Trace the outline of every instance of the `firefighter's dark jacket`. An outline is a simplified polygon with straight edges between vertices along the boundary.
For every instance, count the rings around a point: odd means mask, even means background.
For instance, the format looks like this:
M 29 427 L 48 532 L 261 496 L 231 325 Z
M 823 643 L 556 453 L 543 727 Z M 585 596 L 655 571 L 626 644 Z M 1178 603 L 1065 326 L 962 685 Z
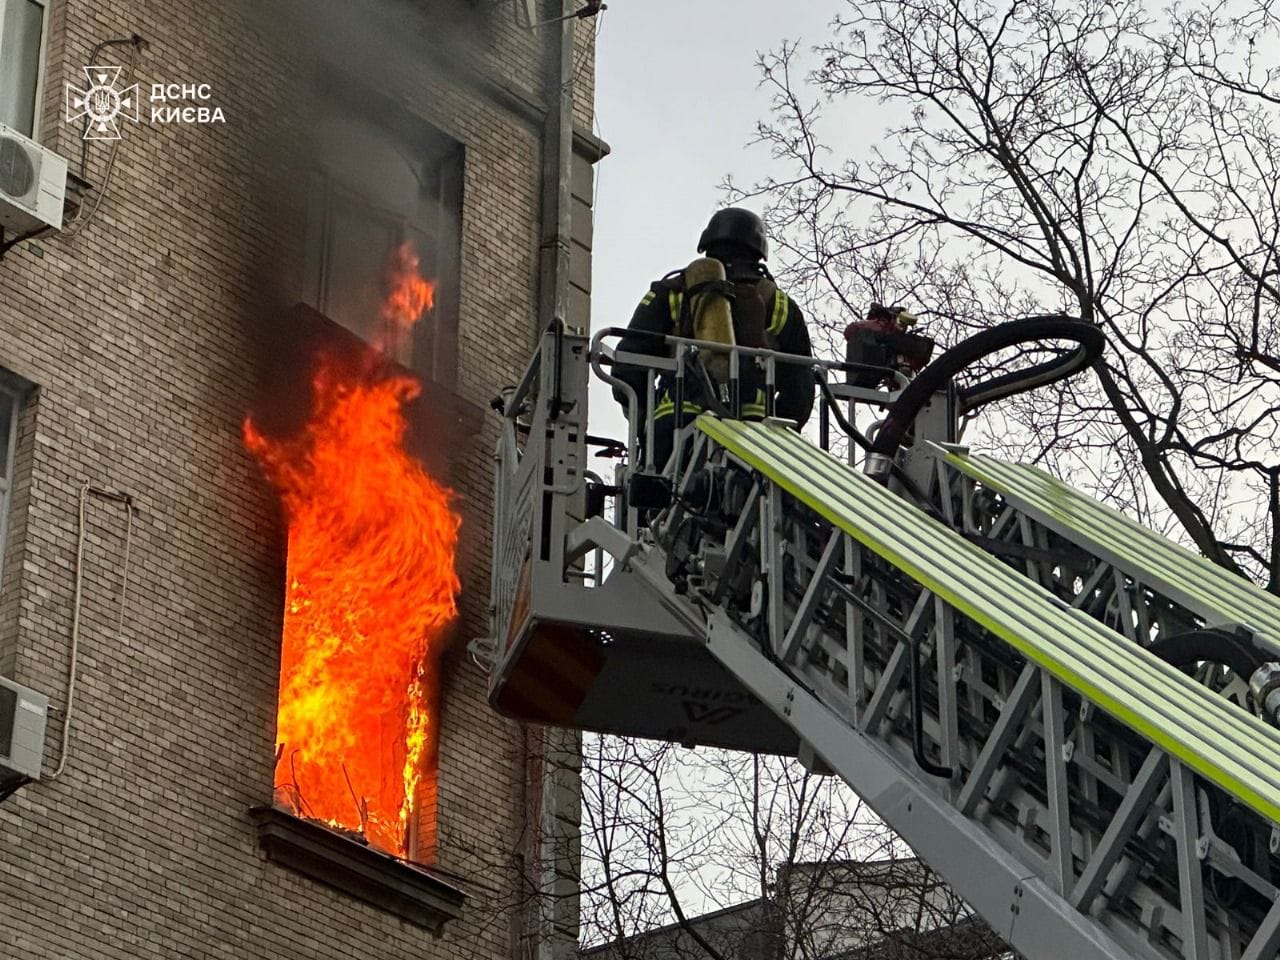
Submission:
M 728 265 L 728 273 L 738 292 L 732 307 L 736 341 L 743 346 L 758 346 L 805 357 L 812 357 L 810 340 L 801 310 L 789 296 L 778 290 L 760 267 Z M 671 356 L 670 350 L 663 342 L 638 334 L 655 333 L 670 335 L 679 332 L 680 316 L 688 320 L 682 272 L 677 271 L 651 284 L 635 311 L 625 334 L 618 343 L 616 351 L 656 356 Z M 810 368 L 801 364 L 777 363 L 774 415 L 804 424 L 811 413 L 814 397 L 814 379 Z M 762 416 L 764 375 L 747 369 L 752 365 L 743 357 L 741 378 L 744 416 Z M 642 409 L 646 401 L 646 372 L 643 368 L 619 363 L 614 365 L 614 374 L 634 389 Z M 670 377 L 659 377 L 655 391 L 655 420 L 674 412 Z M 753 321 L 749 301 L 751 285 L 756 277 L 762 283 L 757 311 L 763 308 L 763 317 Z M 697 395 L 686 395 L 685 415 L 700 411 Z M 615 387 L 613 396 L 626 407 L 626 393 Z M 764 323 L 763 339 L 758 328 Z

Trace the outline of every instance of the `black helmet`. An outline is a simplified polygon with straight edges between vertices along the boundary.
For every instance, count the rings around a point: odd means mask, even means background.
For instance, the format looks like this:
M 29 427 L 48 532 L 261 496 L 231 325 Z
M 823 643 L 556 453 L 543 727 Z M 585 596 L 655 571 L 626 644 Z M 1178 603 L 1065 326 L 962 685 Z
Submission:
M 700 237 L 697 249 L 699 253 L 727 245 L 738 248 L 758 260 L 766 260 L 768 255 L 768 247 L 763 220 L 752 211 L 742 208 L 731 207 L 717 211 L 711 218 Z

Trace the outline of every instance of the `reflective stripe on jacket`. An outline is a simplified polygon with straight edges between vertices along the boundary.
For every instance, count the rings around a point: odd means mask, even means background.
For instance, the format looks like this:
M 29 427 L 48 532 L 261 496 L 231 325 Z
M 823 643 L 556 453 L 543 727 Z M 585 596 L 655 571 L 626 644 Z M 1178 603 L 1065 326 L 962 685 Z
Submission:
M 778 350 L 776 339 L 786 325 L 790 306 L 789 297 L 781 290 L 775 288 L 769 323 L 765 331 L 770 341 L 764 345 L 769 349 Z M 668 290 L 668 304 L 673 330 L 680 330 L 684 298 L 683 290 Z M 763 389 L 757 389 L 754 401 L 742 404 L 741 411 L 743 418 L 764 417 L 766 412 L 765 395 Z M 675 413 L 675 403 L 669 391 L 662 391 L 654 410 L 654 421 Z M 696 416 L 704 410 L 700 405 L 686 400 L 683 404 L 683 414 Z M 650 303 L 656 294 L 651 291 L 646 293 L 642 303 Z

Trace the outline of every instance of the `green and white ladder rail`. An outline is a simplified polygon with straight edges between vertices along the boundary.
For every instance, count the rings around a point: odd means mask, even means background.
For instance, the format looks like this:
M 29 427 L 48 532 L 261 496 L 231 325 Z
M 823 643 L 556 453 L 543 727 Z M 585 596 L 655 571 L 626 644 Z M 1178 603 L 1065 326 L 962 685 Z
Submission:
M 1034 466 L 1008 463 L 953 447 L 936 451 L 943 510 L 966 534 L 981 539 L 992 551 L 1024 560 L 1026 573 L 1143 646 L 1203 627 L 1225 627 L 1239 630 L 1280 657 L 1280 599 L 1136 522 Z
M 615 385 L 599 342 L 553 327 L 521 382 L 501 399 L 502 433 L 498 443 L 490 635 L 470 647 L 489 675 L 489 701 L 510 716 L 569 727 L 799 756 L 837 772 L 1020 952 L 1034 960 L 1139 958 L 1143 960 L 1273 960 L 1280 952 L 1280 732 L 1214 689 L 1154 657 L 1143 647 L 1183 631 L 1240 624 L 1256 638 L 1274 638 L 1273 600 L 1190 562 L 1189 558 L 1042 475 L 930 445 L 919 422 L 908 468 L 918 486 L 934 470 L 932 516 L 781 427 L 701 417 L 659 479 L 676 489 L 669 508 L 637 507 L 626 495 L 655 424 L 630 422 L 627 463 L 608 484 L 588 470 L 587 367 Z M 651 365 L 641 395 L 652 397 L 657 373 L 679 374 L 687 353 L 710 347 L 682 341 L 673 358 L 612 357 Z M 849 387 L 838 399 L 888 404 L 894 396 Z
M 1280 818 L 1280 733 L 1147 652 L 933 518 L 780 426 L 719 420 L 701 417 L 679 498 L 657 539 L 679 553 L 680 543 L 701 544 L 679 570 L 657 546 L 632 555 L 629 561 L 675 618 L 705 630 L 709 650 L 951 883 L 1013 946 L 1030 957 L 1185 958 L 1189 960 L 1271 960 L 1280 950 L 1274 839 Z M 1263 845 L 1261 854 L 1238 855 L 1241 843 Z

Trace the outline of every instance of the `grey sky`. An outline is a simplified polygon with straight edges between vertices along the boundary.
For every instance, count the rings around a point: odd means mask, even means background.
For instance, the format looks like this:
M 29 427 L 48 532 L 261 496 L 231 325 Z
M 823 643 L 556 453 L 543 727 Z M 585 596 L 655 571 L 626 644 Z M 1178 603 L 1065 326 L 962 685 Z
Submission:
M 592 327 L 625 326 L 649 282 L 697 257 L 696 243 L 709 215 L 724 202 L 718 186 L 727 173 L 744 185 L 762 176 L 769 166 L 768 148 L 747 146 L 768 107 L 768 93 L 758 87 L 757 53 L 775 48 L 784 39 L 813 44 L 828 36 L 828 22 L 843 5 L 841 0 L 810 0 L 789 6 L 781 17 L 779 5 L 758 0 L 613 0 L 600 23 L 597 50 L 596 132 L 611 145 L 613 153 L 598 165 L 592 296 Z M 626 422 L 605 385 L 592 378 L 591 429 L 598 434 L 626 438 Z M 709 874 L 680 881 L 685 907 L 696 912 L 726 906 L 724 890 L 719 899 L 708 899 L 703 892 L 715 879 Z M 611 463 L 596 461 L 595 468 L 608 477 Z

